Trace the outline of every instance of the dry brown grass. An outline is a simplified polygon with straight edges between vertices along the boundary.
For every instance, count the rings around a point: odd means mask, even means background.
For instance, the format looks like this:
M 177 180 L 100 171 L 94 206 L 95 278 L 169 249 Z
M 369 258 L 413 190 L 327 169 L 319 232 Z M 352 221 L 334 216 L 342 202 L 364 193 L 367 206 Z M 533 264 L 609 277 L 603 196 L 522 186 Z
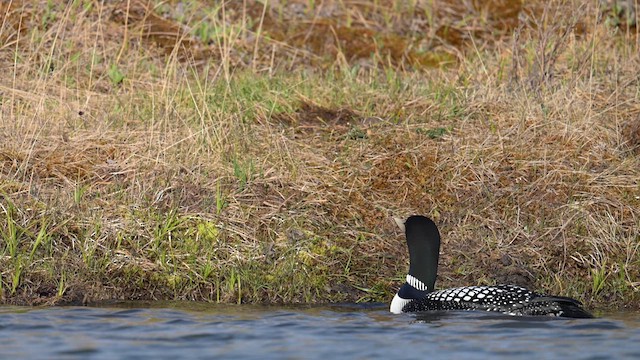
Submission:
M 432 215 L 442 227 L 443 243 L 439 287 L 511 281 L 544 291 L 578 297 L 593 306 L 637 304 L 640 273 L 640 163 L 639 40 L 635 26 L 612 27 L 608 8 L 565 2 L 523 5 L 519 2 L 417 2 L 412 6 L 397 1 L 361 2 L 338 1 L 261 3 L 250 1 L 207 7 L 198 2 L 123 1 L 103 3 L 92 1 L 35 3 L 14 1 L 2 3 L 0 99 L 1 288 L 3 303 L 93 302 L 103 299 L 175 299 L 256 302 L 386 301 L 401 281 L 407 266 L 404 243 L 389 216 L 422 213 Z

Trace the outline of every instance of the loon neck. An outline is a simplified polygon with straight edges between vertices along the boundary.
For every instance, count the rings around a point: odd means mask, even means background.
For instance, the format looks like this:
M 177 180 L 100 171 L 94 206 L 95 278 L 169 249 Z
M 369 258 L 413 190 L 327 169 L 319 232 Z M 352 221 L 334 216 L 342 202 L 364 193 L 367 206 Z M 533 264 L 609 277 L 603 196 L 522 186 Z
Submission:
M 420 290 L 429 291 L 434 291 L 439 257 L 440 239 L 440 235 L 436 225 L 433 221 L 423 216 L 410 216 L 405 223 L 405 229 L 410 258 L 410 263 L 409 274 L 407 278 L 409 284 Z M 420 288 L 412 284 L 412 282 L 419 286 L 425 288 Z M 410 278 L 418 280 L 410 282 Z
M 426 284 L 425 284 L 421 281 L 415 277 L 409 274 L 407 274 L 406 278 L 406 282 L 414 288 L 421 291 L 433 291 L 433 289 L 429 289 Z

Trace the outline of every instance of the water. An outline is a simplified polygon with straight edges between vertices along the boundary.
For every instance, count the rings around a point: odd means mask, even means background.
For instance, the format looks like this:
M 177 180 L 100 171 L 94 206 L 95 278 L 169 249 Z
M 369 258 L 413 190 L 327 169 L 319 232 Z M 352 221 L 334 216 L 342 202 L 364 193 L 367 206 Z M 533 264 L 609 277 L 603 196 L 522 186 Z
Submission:
M 609 314 L 597 319 L 583 319 L 523 318 L 472 312 L 438 313 L 421 316 L 408 314 L 394 315 L 388 313 L 386 305 L 364 306 L 351 305 L 320 307 L 275 307 L 166 304 L 152 307 L 145 307 L 70 307 L 36 308 L 0 307 L 0 358 L 59 359 L 124 359 L 141 357 L 159 359 L 191 358 L 320 359 L 348 358 L 359 359 L 407 359 L 444 358 L 485 359 L 491 357 L 531 359 L 560 358 L 580 359 L 640 358 L 640 312 Z

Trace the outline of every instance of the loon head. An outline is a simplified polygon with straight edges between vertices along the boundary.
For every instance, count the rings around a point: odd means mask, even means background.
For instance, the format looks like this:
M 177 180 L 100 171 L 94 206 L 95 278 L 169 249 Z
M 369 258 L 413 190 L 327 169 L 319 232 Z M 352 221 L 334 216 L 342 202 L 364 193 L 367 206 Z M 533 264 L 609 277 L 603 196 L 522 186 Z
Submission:
M 407 282 L 402 286 L 392 301 L 390 309 L 391 313 L 401 313 L 405 305 L 412 301 L 423 297 L 434 289 L 438 265 L 440 242 L 440 235 L 437 227 L 433 221 L 426 217 L 418 215 L 413 215 L 403 222 L 396 219 L 396 223 L 404 230 L 408 247 L 410 260 L 409 272 L 406 278 Z

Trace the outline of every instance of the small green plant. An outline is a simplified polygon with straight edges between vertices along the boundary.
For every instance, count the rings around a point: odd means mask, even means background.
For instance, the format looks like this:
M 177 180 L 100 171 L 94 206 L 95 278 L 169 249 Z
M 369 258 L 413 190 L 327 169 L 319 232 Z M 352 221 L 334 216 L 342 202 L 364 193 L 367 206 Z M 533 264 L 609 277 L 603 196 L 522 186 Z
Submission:
M 254 172 L 254 168 L 253 159 L 246 162 L 243 162 L 234 157 L 232 161 L 234 173 L 234 176 L 239 180 L 240 184 L 240 189 L 244 189 L 247 184 L 250 180 L 252 175 Z
M 201 269 L 201 275 L 204 280 L 208 279 L 213 273 L 215 269 L 213 263 L 209 260 L 205 262 Z
M 450 131 L 446 128 L 440 127 L 436 128 L 434 128 L 428 129 L 418 128 L 416 131 L 417 133 L 426 135 L 431 139 L 436 139 L 441 137 L 449 132 Z
M 614 1 L 609 10 L 605 22 L 609 27 L 618 27 L 627 26 L 631 27 L 636 25 L 636 20 L 634 16 L 635 12 L 620 4 L 616 1 Z
M 592 272 L 592 295 L 596 295 L 604 288 L 608 275 L 606 269 L 606 264 L 604 263 L 597 269 L 592 269 L 591 274 Z
M 239 273 L 234 269 L 232 269 L 229 277 L 228 286 L 228 290 L 231 294 L 232 293 L 236 290 L 236 284 L 237 286 L 237 304 L 241 304 L 242 297 L 242 293 L 241 278 Z
M 214 223 L 210 221 L 203 221 L 198 223 L 196 227 L 197 229 L 197 238 L 201 241 L 211 242 L 216 240 L 219 234 L 218 229 Z
M 121 70 L 119 68 L 116 64 L 112 64 L 109 68 L 107 74 L 113 85 L 118 85 L 122 83 L 125 77 Z
M 44 243 L 48 243 L 50 239 L 51 235 L 48 233 L 46 220 L 43 220 L 40 229 L 32 246 L 32 248 L 29 257 L 30 261 L 32 261 L 35 253 L 40 246 Z
M 16 293 L 18 286 L 19 288 L 22 273 L 23 269 L 23 264 L 21 260 L 22 259 L 16 259 L 15 264 L 14 270 L 12 274 L 11 294 L 13 295 Z
M 151 242 L 151 247 L 150 251 L 152 256 L 156 258 L 161 265 L 166 268 L 175 266 L 175 263 L 171 265 L 174 254 L 172 253 L 174 232 L 176 232 L 183 222 L 183 219 L 178 214 L 176 209 L 172 209 L 164 218 L 159 218 L 157 226 L 153 234 L 153 238 Z
M 86 185 L 84 185 L 76 184 L 73 195 L 74 202 L 77 206 L 78 205 L 80 204 L 85 193 L 88 188 Z
M 83 11 L 88 12 L 92 10 L 93 5 L 93 1 L 88 0 L 84 0 L 86 1 L 83 1 Z
M 233 34 L 239 32 L 239 29 L 230 27 L 224 27 L 213 25 L 207 21 L 203 21 L 196 27 L 195 31 L 195 35 L 205 44 L 213 42 L 219 42 L 223 39 L 228 38 Z
M 209 22 L 207 21 L 202 21 L 195 30 L 196 35 L 203 43 L 207 44 L 211 40 L 214 38 L 215 34 L 214 35 L 215 28 L 212 28 Z
M 224 208 L 226 204 L 226 201 L 221 189 L 220 183 L 218 182 L 216 186 L 216 214 L 220 214 Z
M 89 268 L 93 268 L 95 264 L 95 253 L 97 246 L 96 242 L 89 239 L 83 239 L 81 247 L 81 253 L 84 264 Z
M 5 244 L 5 253 L 8 253 L 10 257 L 15 258 L 18 252 L 19 240 L 22 234 L 23 230 L 18 224 L 14 217 L 15 208 L 13 204 L 9 199 L 5 197 L 6 202 L 6 206 L 0 204 L 6 217 L 6 230 L 2 231 L 2 238 Z
M 368 136 L 366 132 L 359 128 L 354 126 L 349 131 L 347 135 L 348 138 L 352 140 L 362 139 L 366 139 Z
M 48 28 L 51 23 L 55 22 L 56 18 L 55 5 L 53 1 L 54 0 L 48 0 L 46 4 L 45 11 L 45 12 L 42 17 L 41 22 L 43 28 Z
M 59 298 L 63 296 L 67 289 L 66 280 L 66 276 L 64 272 L 60 275 L 60 277 L 58 281 L 57 298 L 58 296 Z
M 176 209 L 172 209 L 160 223 L 155 233 L 155 239 L 162 240 L 171 237 L 172 232 L 176 230 L 181 223 L 181 219 L 179 217 Z

